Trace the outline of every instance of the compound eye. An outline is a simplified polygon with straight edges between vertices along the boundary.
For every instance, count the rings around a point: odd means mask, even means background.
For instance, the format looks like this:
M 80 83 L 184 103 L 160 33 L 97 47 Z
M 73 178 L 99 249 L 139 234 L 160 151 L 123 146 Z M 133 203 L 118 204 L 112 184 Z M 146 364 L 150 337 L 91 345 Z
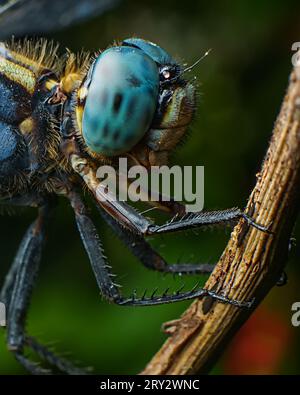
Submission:
M 146 54 L 138 48 L 122 47 L 112 47 L 101 54 L 95 62 L 83 112 L 82 125 L 82 134 L 86 144 L 93 152 L 109 156 L 119 155 L 131 150 L 149 129 L 153 119 L 158 100 L 159 86 L 159 70 L 156 63 Z
M 138 38 L 131 38 L 124 40 L 122 44 L 124 46 L 129 46 L 138 48 L 144 52 L 146 54 L 155 62 L 159 65 L 174 65 L 177 63 L 176 62 L 171 55 L 159 46 L 152 42 L 148 41 Z

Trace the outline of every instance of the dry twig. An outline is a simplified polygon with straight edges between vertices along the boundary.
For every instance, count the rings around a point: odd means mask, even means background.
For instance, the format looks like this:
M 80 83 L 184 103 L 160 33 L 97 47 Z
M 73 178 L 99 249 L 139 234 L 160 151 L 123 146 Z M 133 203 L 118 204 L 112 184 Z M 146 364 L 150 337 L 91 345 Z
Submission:
M 228 342 L 278 280 L 286 262 L 290 236 L 297 216 L 300 181 L 300 66 L 292 71 L 287 92 L 283 102 L 261 170 L 257 177 L 257 182 L 250 196 L 246 211 L 252 215 L 258 223 L 265 225 L 271 224 L 272 234 L 263 233 L 252 227 L 248 227 L 242 219 L 232 232 L 230 240 L 221 258 L 206 284 L 207 289 L 215 289 L 234 299 L 249 300 L 255 297 L 255 304 L 251 310 L 240 309 L 233 306 L 214 302 L 208 299 L 194 301 L 181 318 L 167 324 L 167 332 L 171 335 L 141 374 L 191 374 L 208 372 Z

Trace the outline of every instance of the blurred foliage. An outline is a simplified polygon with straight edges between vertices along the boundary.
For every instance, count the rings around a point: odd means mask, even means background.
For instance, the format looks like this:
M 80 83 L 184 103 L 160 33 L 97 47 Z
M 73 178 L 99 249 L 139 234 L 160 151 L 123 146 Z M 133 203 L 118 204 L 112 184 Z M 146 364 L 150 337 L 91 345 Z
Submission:
M 255 181 L 255 175 L 263 158 L 286 86 L 291 64 L 291 44 L 300 40 L 299 1 L 255 1 L 225 2 L 218 0 L 211 2 L 192 1 L 176 2 L 169 0 L 158 2 L 145 0 L 135 1 L 127 0 L 106 14 L 77 26 L 50 36 L 75 52 L 83 48 L 93 51 L 104 48 L 114 41 L 135 35 L 156 42 L 183 61 L 191 64 L 209 48 L 214 50 L 190 75 L 197 76 L 199 87 L 198 113 L 186 143 L 174 153 L 172 164 L 205 166 L 205 209 L 211 209 L 244 206 L 248 195 Z M 34 293 L 28 319 L 28 331 L 46 343 L 56 341 L 55 349 L 60 352 L 70 351 L 73 359 L 94 367 L 96 373 L 135 373 L 141 370 L 166 338 L 160 329 L 162 322 L 179 317 L 189 303 L 146 308 L 123 308 L 107 304 L 101 298 L 74 225 L 72 211 L 65 202 L 61 201 L 52 218 L 39 278 Z M 150 272 L 139 264 L 101 221 L 97 213 L 93 212 L 107 255 L 123 286 L 123 291 L 128 293 L 133 289 L 176 287 L 184 281 L 189 286 L 199 279 L 179 279 Z M 299 299 L 299 267 L 300 251 L 299 246 L 292 251 L 287 270 L 289 281 L 286 287 L 273 289 L 264 303 L 268 310 L 279 314 L 289 329 L 289 340 L 274 373 L 300 373 L 300 346 L 299 329 L 291 327 L 291 304 Z M 226 244 L 230 232 L 218 231 L 174 235 L 150 241 L 170 261 L 215 262 Z M 35 215 L 34 210 L 25 210 L 17 215 L 1 217 L 1 252 L 0 278 L 2 282 L 24 231 Z M 0 373 L 25 373 L 6 350 L 3 330 L 0 334 Z M 226 372 L 227 357 L 214 369 L 215 373 Z M 259 319 L 255 324 L 258 333 L 262 330 Z M 294 236 L 300 236 L 299 225 Z

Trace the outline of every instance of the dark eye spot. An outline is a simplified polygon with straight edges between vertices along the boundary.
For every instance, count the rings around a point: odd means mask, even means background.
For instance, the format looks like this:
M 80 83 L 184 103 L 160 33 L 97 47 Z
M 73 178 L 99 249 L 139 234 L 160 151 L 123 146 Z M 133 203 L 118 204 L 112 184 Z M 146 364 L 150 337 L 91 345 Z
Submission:
M 117 113 L 118 113 L 119 110 L 123 99 L 123 96 L 119 93 L 117 93 L 114 98 L 113 107 L 114 112 Z
M 140 87 L 141 83 L 141 81 L 136 77 L 132 74 L 127 78 L 125 79 L 134 87 Z
M 103 137 L 107 137 L 109 133 L 109 125 L 107 124 L 105 124 L 103 128 Z

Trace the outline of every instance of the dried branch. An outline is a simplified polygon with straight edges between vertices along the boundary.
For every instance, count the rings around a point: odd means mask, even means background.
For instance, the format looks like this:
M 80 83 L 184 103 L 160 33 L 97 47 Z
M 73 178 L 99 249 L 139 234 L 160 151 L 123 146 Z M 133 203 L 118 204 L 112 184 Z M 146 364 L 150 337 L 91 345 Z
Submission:
M 254 307 L 248 310 L 240 309 L 230 305 L 213 302 L 209 298 L 194 301 L 181 318 L 166 324 L 165 329 L 170 336 L 141 374 L 191 374 L 208 372 L 233 336 L 275 284 L 283 270 L 287 257 L 290 236 L 297 216 L 300 181 L 300 67 L 296 67 L 291 74 L 288 89 L 281 108 L 261 171 L 257 176 L 257 182 L 249 198 L 246 211 L 253 216 L 258 223 L 265 225 L 271 224 L 272 234 L 263 233 L 252 227 L 248 227 L 242 219 L 234 229 L 229 242 L 221 258 L 206 284 L 206 288 L 216 290 L 232 298 L 240 300 L 250 300 L 255 297 Z

